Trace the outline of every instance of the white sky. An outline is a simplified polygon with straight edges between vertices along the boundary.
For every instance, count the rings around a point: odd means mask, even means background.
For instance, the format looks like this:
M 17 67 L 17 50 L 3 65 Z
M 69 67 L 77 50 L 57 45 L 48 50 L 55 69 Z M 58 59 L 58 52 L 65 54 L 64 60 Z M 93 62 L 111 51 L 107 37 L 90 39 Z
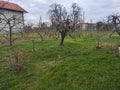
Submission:
M 48 9 L 49 11 L 49 7 L 51 4 L 56 2 L 57 3 L 63 4 L 66 8 L 69 8 L 70 7 L 72 3 L 78 3 L 81 7 L 81 9 L 82 7 L 84 12 L 85 10 L 85 16 L 88 22 L 89 21 L 92 19 L 93 22 L 95 22 L 99 20 L 101 20 L 110 14 L 116 13 L 120 12 L 120 0 L 10 0 L 8 1 L 16 3 L 21 6 L 30 13 L 25 14 L 25 18 L 26 22 L 32 22 L 37 23 L 39 21 L 39 17 L 42 16 L 44 22 L 45 21 L 49 21 L 49 16 L 47 14 Z

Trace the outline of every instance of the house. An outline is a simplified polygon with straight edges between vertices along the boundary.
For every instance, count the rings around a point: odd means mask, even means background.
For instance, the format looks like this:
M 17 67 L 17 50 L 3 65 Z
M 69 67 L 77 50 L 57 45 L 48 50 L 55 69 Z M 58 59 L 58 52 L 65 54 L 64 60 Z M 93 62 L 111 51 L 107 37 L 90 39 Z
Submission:
M 80 31 L 85 30 L 96 30 L 96 23 L 80 23 Z
M 27 11 L 17 4 L 9 2 L 2 0 L 0 0 L 0 33 L 4 33 L 9 32 L 9 28 L 8 21 L 9 20 L 11 24 L 11 26 L 14 26 L 12 28 L 12 32 L 17 32 L 23 30 L 24 24 L 24 13 L 27 13 Z

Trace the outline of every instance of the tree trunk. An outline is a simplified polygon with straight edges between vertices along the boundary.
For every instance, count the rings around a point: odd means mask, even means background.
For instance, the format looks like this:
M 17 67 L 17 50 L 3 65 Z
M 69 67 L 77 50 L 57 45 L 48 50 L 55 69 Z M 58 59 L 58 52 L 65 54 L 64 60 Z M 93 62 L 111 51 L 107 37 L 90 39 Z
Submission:
M 63 32 L 62 31 L 61 36 L 60 46 L 63 46 L 65 36 L 66 36 L 65 32 Z
M 44 41 L 44 37 L 39 33 L 41 40 Z
M 38 33 L 41 39 L 41 41 L 44 41 L 45 39 L 41 32 L 40 31 L 36 32 Z
M 12 46 L 12 41 L 13 43 L 12 38 L 12 29 L 13 28 L 9 27 L 10 31 L 10 38 L 9 36 L 10 40 L 10 46 Z
M 35 45 L 34 40 L 32 40 L 33 50 L 34 53 L 35 51 Z

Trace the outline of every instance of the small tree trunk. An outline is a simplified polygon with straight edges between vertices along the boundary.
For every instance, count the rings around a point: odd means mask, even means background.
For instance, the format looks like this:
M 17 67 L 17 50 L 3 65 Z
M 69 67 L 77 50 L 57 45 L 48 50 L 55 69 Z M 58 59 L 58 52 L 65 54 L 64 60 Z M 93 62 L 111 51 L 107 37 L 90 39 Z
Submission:
M 66 37 L 66 34 L 62 32 L 61 35 L 60 47 L 61 46 L 63 46 L 65 35 Z
M 39 34 L 42 41 L 44 41 L 44 37 L 40 34 Z
M 98 49 L 102 47 L 100 47 L 100 42 L 101 41 L 97 40 L 97 44 L 96 48 Z
M 38 33 L 41 39 L 41 41 L 44 41 L 45 39 L 41 32 L 38 31 Z
M 32 40 L 33 50 L 34 53 L 35 51 L 35 45 L 34 40 Z
M 101 48 L 100 43 L 100 38 L 99 33 L 100 35 L 99 30 L 97 30 L 97 35 L 96 40 L 97 38 L 96 47 L 98 49 L 100 49 Z
M 9 36 L 10 40 L 10 46 L 12 46 L 12 41 L 13 43 L 12 38 L 12 29 L 13 28 L 9 27 L 10 31 L 10 38 Z

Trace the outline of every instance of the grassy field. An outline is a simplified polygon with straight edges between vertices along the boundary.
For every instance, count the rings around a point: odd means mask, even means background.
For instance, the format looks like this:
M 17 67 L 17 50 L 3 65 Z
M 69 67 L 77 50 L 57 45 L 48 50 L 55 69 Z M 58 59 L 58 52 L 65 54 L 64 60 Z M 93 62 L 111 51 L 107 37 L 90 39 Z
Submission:
M 12 47 L 5 45 L 0 46 L 0 90 L 120 90 L 120 57 L 117 50 L 117 45 L 120 44 L 120 38 L 119 36 L 115 34 L 110 38 L 107 36 L 110 34 L 106 34 L 102 36 L 101 41 L 102 48 L 100 49 L 96 49 L 96 41 L 95 37 L 92 37 L 88 34 L 83 34 L 80 38 L 76 38 L 72 39 L 73 38 L 67 37 L 65 40 L 64 46 L 59 46 L 59 38 L 58 40 L 54 39 L 48 39 L 44 41 L 36 40 L 35 41 L 35 46 L 36 50 L 34 53 L 32 50 L 32 41 L 24 41 L 15 43 Z M 24 51 L 26 57 L 24 61 L 27 68 L 27 72 L 21 73 L 14 73 L 10 71 L 4 71 L 4 67 L 7 67 L 7 64 L 6 57 L 16 51 L 20 51 L 20 50 Z

